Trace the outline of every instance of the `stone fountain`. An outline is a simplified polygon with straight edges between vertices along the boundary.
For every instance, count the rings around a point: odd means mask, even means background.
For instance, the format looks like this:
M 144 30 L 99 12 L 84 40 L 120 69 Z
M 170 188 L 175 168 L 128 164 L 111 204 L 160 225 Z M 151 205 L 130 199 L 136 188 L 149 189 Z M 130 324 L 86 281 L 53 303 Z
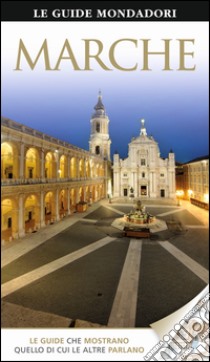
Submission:
M 143 206 L 141 200 L 138 199 L 136 202 L 136 207 L 127 214 L 125 214 L 123 218 L 127 224 L 132 224 L 132 226 L 134 226 L 133 224 L 135 224 L 139 226 L 142 225 L 145 227 L 145 224 L 150 224 L 155 222 L 156 220 L 155 216 L 154 216 L 147 212 L 145 206 Z
M 123 215 L 125 216 L 118 218 L 117 218 L 113 221 L 112 226 L 123 231 L 125 227 L 140 229 L 138 228 L 149 228 L 150 232 L 153 233 L 167 229 L 167 226 L 164 220 L 161 220 L 147 212 L 145 207 L 142 203 L 140 199 L 137 199 L 134 208 L 128 213 Z

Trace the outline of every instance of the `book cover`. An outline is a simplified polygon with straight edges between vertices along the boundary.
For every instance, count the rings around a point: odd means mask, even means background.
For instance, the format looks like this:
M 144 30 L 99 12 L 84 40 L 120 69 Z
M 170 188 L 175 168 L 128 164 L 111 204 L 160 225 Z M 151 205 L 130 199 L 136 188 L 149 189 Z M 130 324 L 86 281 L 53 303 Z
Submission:
M 209 178 L 208 133 L 209 65 L 208 1 L 179 2 L 127 1 L 116 2 L 44 1 L 2 1 L 2 72 L 2 120 L 1 175 L 2 183 L 2 361 L 69 360 L 99 361 L 112 360 L 208 360 L 208 232 Z

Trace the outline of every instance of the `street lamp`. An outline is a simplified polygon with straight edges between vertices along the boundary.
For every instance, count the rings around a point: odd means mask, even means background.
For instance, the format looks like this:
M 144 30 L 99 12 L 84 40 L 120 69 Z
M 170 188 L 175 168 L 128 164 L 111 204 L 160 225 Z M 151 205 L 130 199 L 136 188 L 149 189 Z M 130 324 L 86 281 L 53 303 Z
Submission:
M 209 194 L 207 193 L 205 194 L 204 195 L 204 202 L 209 203 Z
M 183 190 L 178 190 L 176 191 L 177 201 L 177 206 L 181 206 L 181 200 L 179 199 L 183 198 L 184 192 Z
M 190 189 L 186 192 L 188 192 L 189 201 L 193 195 L 193 191 Z

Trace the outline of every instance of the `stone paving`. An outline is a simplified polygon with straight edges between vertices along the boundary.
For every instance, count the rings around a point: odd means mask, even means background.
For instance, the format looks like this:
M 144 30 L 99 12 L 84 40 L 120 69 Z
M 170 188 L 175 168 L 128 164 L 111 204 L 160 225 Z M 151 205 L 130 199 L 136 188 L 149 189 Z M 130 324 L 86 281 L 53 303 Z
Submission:
M 112 200 L 112 205 L 105 200 L 91 206 L 85 213 L 75 214 L 65 218 L 61 222 L 50 225 L 34 234 L 27 235 L 22 240 L 14 241 L 2 246 L 2 268 L 3 274 L 6 267 L 11 269 L 13 264 L 25 256 L 29 257 L 30 253 L 37 250 L 43 245 L 47 244 L 54 237 L 67 230 L 71 230 L 74 225 L 90 227 L 91 232 L 96 229 L 100 231 L 99 235 L 104 236 L 97 240 L 91 240 L 84 246 L 59 258 L 53 260 L 18 277 L 13 277 L 2 285 L 2 327 L 30 327 L 43 328 L 67 327 L 82 328 L 91 327 L 95 328 L 102 327 L 135 327 L 135 320 L 145 320 L 145 325 L 147 318 L 142 317 L 146 306 L 144 299 L 151 290 L 151 286 L 144 286 L 142 278 L 146 272 L 150 280 L 156 266 L 160 269 L 165 266 L 160 264 L 154 259 L 155 253 L 162 258 L 162 254 L 172 261 L 170 254 L 173 259 L 174 268 L 180 271 L 185 278 L 191 277 L 192 289 L 196 286 L 195 291 L 208 283 L 208 271 L 200 262 L 200 258 L 196 252 L 189 256 L 176 245 L 172 244 L 176 237 L 181 241 L 179 236 L 188 229 L 204 231 L 208 229 L 208 212 L 193 205 L 183 200 L 181 207 L 166 200 L 145 200 L 145 207 L 160 211 L 157 217 L 165 218 L 167 223 L 171 225 L 172 229 L 163 232 L 160 240 L 150 241 L 123 238 L 115 235 L 111 224 L 117 215 L 122 216 L 124 213 L 124 209 L 132 207 L 134 203 L 118 199 L 120 200 Z M 103 259 L 106 254 L 115 269 L 115 263 L 122 263 L 122 269 L 120 273 L 118 282 L 113 280 L 112 289 L 117 282 L 113 301 L 108 300 L 111 307 L 107 322 L 105 316 L 101 319 L 101 323 L 93 322 L 94 318 L 87 321 L 83 318 L 72 316 L 67 317 L 47 311 L 30 308 L 14 301 L 19 299 L 14 298 L 20 291 L 27 293 L 27 286 L 34 285 L 34 283 L 44 281 L 47 276 L 49 285 L 52 276 L 60 270 L 60 274 L 72 265 L 76 266 L 75 262 L 80 261 L 79 265 L 83 265 L 83 259 L 89 257 L 94 274 L 94 256 L 97 251 L 99 258 Z M 119 259 L 110 259 L 115 256 L 112 250 L 115 244 L 116 254 L 124 248 Z M 150 257 L 153 267 L 149 269 L 149 260 L 145 252 L 150 250 Z M 174 221 L 178 215 L 182 215 L 181 223 Z M 169 240 L 163 236 L 171 236 L 170 232 L 175 236 Z M 169 300 L 174 302 L 174 296 L 168 295 Z M 197 241 L 193 239 L 193 246 L 198 247 Z M 183 301 L 180 294 L 178 302 L 182 305 Z M 189 212 L 191 217 L 181 212 Z M 159 288 L 156 282 L 154 289 Z M 183 270 L 179 269 L 183 264 Z M 172 279 L 176 276 L 172 273 Z M 145 290 L 144 295 L 140 293 Z M 191 242 L 186 238 L 187 243 Z M 183 223 L 183 227 L 179 226 Z M 109 280 L 108 270 L 107 276 Z

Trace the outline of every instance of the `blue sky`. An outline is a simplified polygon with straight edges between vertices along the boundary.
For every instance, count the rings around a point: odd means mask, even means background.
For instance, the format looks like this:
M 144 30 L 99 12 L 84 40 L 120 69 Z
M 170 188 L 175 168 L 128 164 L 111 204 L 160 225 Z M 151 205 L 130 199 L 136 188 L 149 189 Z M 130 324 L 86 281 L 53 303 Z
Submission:
M 36 23 L 24 24 L 14 27 L 10 24 L 3 25 L 2 66 L 2 115 L 88 150 L 88 144 L 90 133 L 90 120 L 93 108 L 96 103 L 99 89 L 102 91 L 103 102 L 110 120 L 110 137 L 112 141 L 111 152 L 118 151 L 122 158 L 127 157 L 128 145 L 132 137 L 139 136 L 140 124 L 139 119 L 144 118 L 148 135 L 152 134 L 159 145 L 162 157 L 167 157 L 169 150 L 173 149 L 177 161 L 185 162 L 196 157 L 208 154 L 208 95 L 208 38 L 207 27 L 202 23 L 196 28 L 192 25 L 186 30 L 186 24 L 180 23 L 179 31 L 168 23 L 155 25 L 159 29 L 148 29 L 145 24 L 143 34 L 137 23 L 124 30 L 122 22 L 115 34 L 109 33 L 105 34 L 103 29 L 95 30 L 96 24 L 85 24 L 89 28 L 83 29 L 76 24 L 63 25 L 56 23 L 51 26 L 59 26 L 57 35 L 53 38 L 52 29 L 49 24 L 39 24 L 39 32 L 33 32 L 37 27 Z M 92 61 L 93 71 L 74 71 L 70 62 L 63 61 L 61 70 L 57 72 L 45 71 L 40 63 L 34 71 L 30 70 L 27 64 L 23 64 L 23 71 L 14 71 L 17 57 L 18 39 L 23 38 L 32 57 L 37 53 L 44 38 L 49 39 L 49 48 L 53 53 L 52 59 L 62 46 L 63 40 L 69 38 L 79 63 L 82 62 L 82 52 L 77 44 L 81 39 L 94 37 L 108 44 L 108 40 L 126 37 L 139 39 L 141 34 L 141 38 L 151 37 L 153 49 L 160 49 L 161 43 L 157 40 L 164 38 L 173 38 L 172 61 L 173 71 L 162 71 L 162 61 L 161 56 L 151 59 L 152 71 L 141 71 L 141 55 L 140 48 L 134 52 L 131 48 L 124 49 L 118 56 L 119 60 L 130 65 L 138 61 L 139 65 L 137 71 L 125 72 L 114 69 L 110 71 L 105 71 Z M 176 71 L 178 51 L 175 39 L 180 38 L 195 38 L 194 59 L 188 59 L 197 66 L 195 71 Z M 8 37 L 11 37 L 13 44 L 8 48 Z M 106 54 L 103 61 L 107 62 Z

